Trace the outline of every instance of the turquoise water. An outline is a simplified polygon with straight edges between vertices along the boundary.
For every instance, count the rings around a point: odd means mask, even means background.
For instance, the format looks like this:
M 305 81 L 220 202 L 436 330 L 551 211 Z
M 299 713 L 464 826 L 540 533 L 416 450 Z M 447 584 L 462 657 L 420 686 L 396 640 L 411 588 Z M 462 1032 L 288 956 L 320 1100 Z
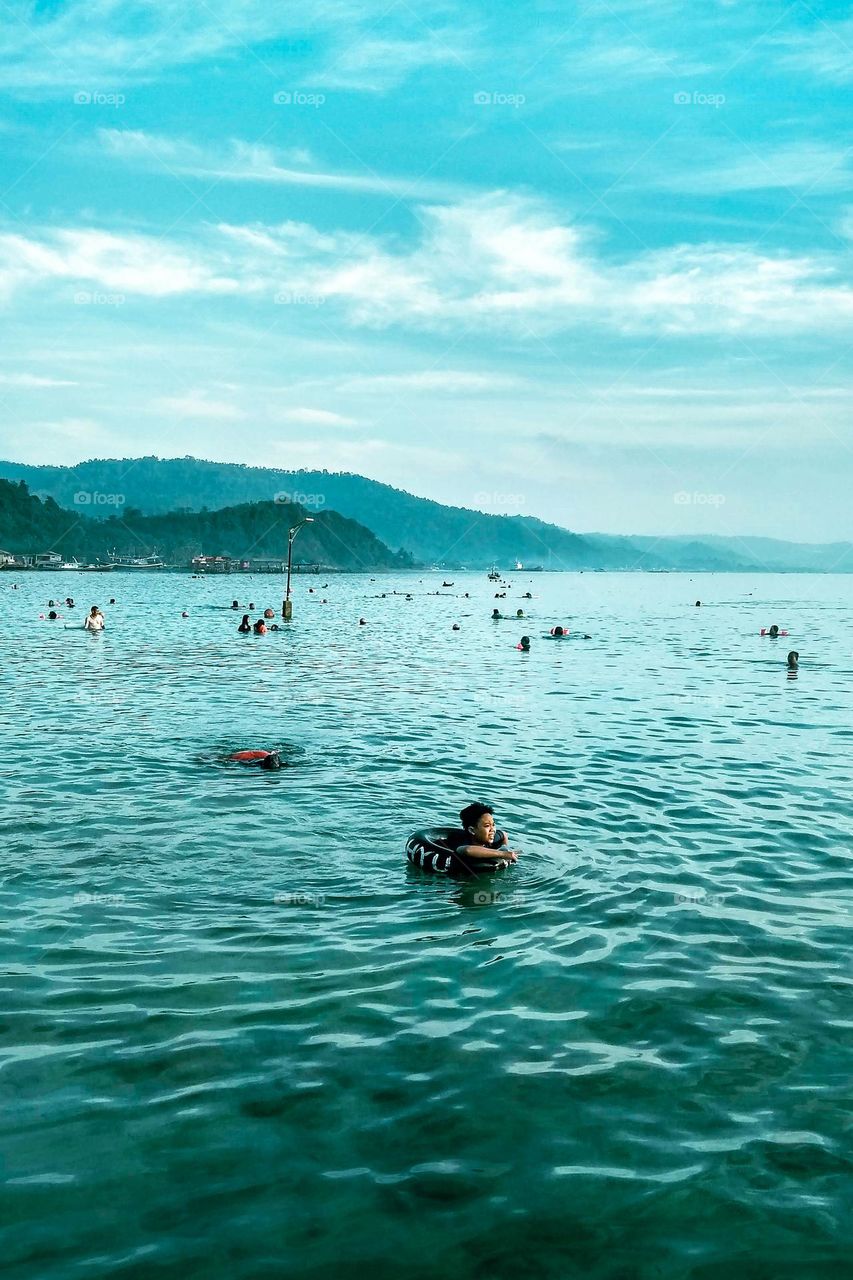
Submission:
M 853 776 L 853 577 L 518 574 L 500 602 L 483 574 L 459 574 L 439 597 L 441 575 L 369 578 L 296 579 L 294 624 L 268 637 L 238 637 L 231 598 L 280 607 L 280 580 L 37 574 L 0 577 L 4 957 L 0 1022 L 3 1262 L 10 1277 L 334 1277 L 363 1266 L 382 1277 L 800 1277 L 834 1275 L 850 1260 L 850 889 Z M 466 800 L 488 799 L 524 857 L 508 872 L 470 884 L 408 868 L 402 844 L 416 825 L 454 821 Z M 53 595 L 102 604 L 109 631 L 94 637 L 35 620 Z M 231 749 L 281 745 L 293 767 L 270 775 L 222 762 Z M 556 642 L 540 636 L 563 621 L 592 636 Z M 525 623 L 488 621 L 493 605 L 530 611 Z M 756 633 L 774 620 L 792 634 L 774 644 Z M 802 655 L 795 680 L 784 669 L 788 647 Z M 530 655 L 513 648 L 523 631 L 534 637 Z

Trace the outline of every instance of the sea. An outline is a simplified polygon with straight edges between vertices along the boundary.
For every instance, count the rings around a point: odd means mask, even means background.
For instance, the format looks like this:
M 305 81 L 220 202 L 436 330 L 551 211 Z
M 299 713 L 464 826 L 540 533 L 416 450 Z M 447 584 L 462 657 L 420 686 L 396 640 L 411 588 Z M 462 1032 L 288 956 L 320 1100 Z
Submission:
M 851 1106 L 853 791 L 853 576 L 517 572 L 497 586 L 483 573 L 296 576 L 291 622 L 281 621 L 281 578 L 121 572 L 0 574 L 2 996 L 0 1006 L 0 1252 L 6 1280 L 336 1278 L 476 1280 L 787 1280 L 848 1274 L 853 1253 Z M 433 875 L 406 863 L 404 845 L 412 830 L 457 821 L 469 801 L 489 803 L 521 857 L 508 871 L 472 879 Z M 289 767 L 269 773 L 228 760 L 233 751 L 278 748 Z M 249 606 L 275 609 L 279 631 L 243 637 L 236 625 Z M 97 602 L 107 617 L 103 635 L 84 633 L 81 618 Z M 72 595 L 77 605 L 47 622 L 48 599 Z M 774 622 L 787 633 L 774 642 L 759 633 Z

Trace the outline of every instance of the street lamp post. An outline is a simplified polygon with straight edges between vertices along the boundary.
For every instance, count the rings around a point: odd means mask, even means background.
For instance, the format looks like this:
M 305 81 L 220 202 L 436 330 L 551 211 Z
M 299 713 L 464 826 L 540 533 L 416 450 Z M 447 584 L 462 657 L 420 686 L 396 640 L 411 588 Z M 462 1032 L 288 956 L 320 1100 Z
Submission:
M 282 610 L 282 618 L 289 621 L 292 617 L 291 580 L 292 556 L 292 546 L 296 535 L 305 524 L 314 522 L 312 517 L 307 517 L 296 525 L 290 528 L 288 534 L 288 547 L 286 592 Z

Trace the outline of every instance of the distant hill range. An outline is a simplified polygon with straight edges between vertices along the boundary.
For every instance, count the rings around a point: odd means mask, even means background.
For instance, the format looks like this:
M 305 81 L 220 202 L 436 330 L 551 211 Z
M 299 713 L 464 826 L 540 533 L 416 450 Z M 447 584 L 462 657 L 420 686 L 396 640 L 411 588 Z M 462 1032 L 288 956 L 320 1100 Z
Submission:
M 287 555 L 288 529 L 309 514 L 299 505 L 272 501 L 245 503 L 212 511 L 147 515 L 127 504 L 107 506 L 108 519 L 93 519 L 89 513 L 94 503 L 78 503 L 73 510 L 65 509 L 50 498 L 32 495 L 25 481 L 14 483 L 0 479 L 0 550 L 14 554 L 37 554 L 53 552 L 85 564 L 108 560 L 110 555 L 138 557 L 157 554 L 168 564 L 188 565 L 195 555 L 225 556 L 237 560 L 284 560 Z M 313 523 L 304 526 L 294 547 L 294 563 L 315 563 L 328 568 L 344 570 L 378 570 L 411 568 L 411 556 L 391 552 L 371 531 L 331 510 L 314 513 Z
M 371 531 L 382 544 L 430 566 L 483 568 L 495 564 L 507 572 L 520 560 L 526 567 L 541 566 L 546 569 L 602 569 L 853 572 L 853 544 L 800 544 L 761 538 L 619 536 L 575 533 L 532 517 L 485 514 L 473 509 L 447 506 L 356 474 L 305 470 L 289 471 L 188 458 L 164 459 L 148 456 L 121 460 L 91 460 L 72 467 L 47 467 L 0 461 L 0 477 L 25 482 L 36 495 L 51 497 L 61 506 L 98 518 L 114 515 L 119 494 L 125 514 L 133 507 L 146 516 L 204 515 L 226 508 L 288 500 L 314 515 L 338 513 Z

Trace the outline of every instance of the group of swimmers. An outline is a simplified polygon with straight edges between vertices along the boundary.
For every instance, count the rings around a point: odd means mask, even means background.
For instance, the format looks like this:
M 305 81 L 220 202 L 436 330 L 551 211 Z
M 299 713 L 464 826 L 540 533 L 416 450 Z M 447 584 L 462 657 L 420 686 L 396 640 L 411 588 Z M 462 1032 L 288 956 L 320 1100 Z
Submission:
M 237 629 L 240 634 L 255 634 L 262 635 L 270 631 L 276 631 L 280 630 L 279 626 L 271 620 L 275 618 L 275 611 L 268 606 L 264 611 L 263 616 L 252 623 L 249 614 L 245 612 Z M 235 601 L 231 608 L 240 607 Z M 250 604 L 249 608 L 254 610 L 254 605 Z

